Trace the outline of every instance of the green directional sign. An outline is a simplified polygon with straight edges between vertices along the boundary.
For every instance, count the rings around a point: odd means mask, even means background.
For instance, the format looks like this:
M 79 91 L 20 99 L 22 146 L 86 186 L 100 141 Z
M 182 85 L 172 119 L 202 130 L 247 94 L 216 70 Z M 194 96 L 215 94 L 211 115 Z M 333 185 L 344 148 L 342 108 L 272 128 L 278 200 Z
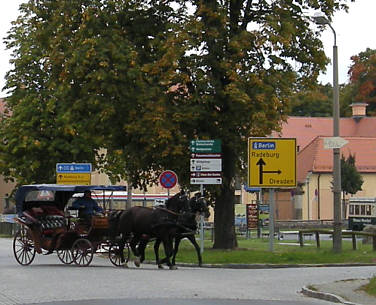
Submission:
M 191 152 L 196 153 L 221 153 L 221 140 L 192 140 L 190 144 L 190 148 Z

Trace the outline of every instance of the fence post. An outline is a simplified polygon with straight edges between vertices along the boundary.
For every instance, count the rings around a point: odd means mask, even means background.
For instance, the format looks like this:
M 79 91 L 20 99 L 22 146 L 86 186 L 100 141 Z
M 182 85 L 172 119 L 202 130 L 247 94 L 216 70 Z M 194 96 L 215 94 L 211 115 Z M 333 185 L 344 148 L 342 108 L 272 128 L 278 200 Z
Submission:
M 373 244 L 373 251 L 376 251 L 376 235 L 374 235 L 372 236 Z
M 301 231 L 299 231 L 299 239 L 300 247 L 303 247 L 304 245 L 303 236 L 303 232 Z
M 356 250 L 357 245 L 356 244 L 356 234 L 352 233 L 352 242 L 353 250 Z
M 319 232 L 317 231 L 315 232 L 316 242 L 317 248 L 320 248 L 320 239 Z

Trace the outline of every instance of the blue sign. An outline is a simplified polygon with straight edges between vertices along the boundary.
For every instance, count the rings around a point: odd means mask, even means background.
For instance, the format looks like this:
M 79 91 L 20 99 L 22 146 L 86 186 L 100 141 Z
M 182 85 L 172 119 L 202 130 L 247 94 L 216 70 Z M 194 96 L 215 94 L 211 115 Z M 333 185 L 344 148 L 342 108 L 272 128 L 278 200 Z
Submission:
M 14 218 L 18 215 L 16 214 L 0 214 L 0 222 L 15 223 L 15 222 Z
M 261 190 L 261 188 L 254 188 L 244 185 L 244 190 L 247 192 L 260 192 Z
M 275 150 L 276 148 L 276 142 L 269 142 L 259 141 L 261 142 L 256 141 L 251 144 L 253 144 L 252 148 L 256 150 Z
M 91 173 L 92 171 L 92 167 L 91 163 L 57 163 L 56 166 L 56 172 L 59 173 Z

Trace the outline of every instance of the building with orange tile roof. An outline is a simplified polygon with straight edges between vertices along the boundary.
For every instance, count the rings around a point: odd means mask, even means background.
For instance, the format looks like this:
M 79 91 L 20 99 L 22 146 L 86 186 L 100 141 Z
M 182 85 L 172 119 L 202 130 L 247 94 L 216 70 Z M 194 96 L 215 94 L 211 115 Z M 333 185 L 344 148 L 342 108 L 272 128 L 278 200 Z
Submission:
M 293 209 L 294 218 L 301 219 L 320 219 L 325 220 L 333 218 L 333 196 L 331 188 L 333 165 L 333 150 L 324 148 L 324 138 L 333 136 L 333 120 L 329 117 L 290 117 L 282 126 L 281 132 L 272 134 L 273 137 L 296 138 L 298 151 L 297 162 L 297 173 L 298 191 L 294 190 L 291 199 L 291 206 L 277 204 L 277 209 L 281 211 L 285 209 Z M 364 182 L 361 191 L 357 192 L 353 197 L 376 197 L 376 117 L 366 117 L 366 104 L 357 103 L 352 105 L 353 117 L 340 118 L 340 136 L 349 142 L 339 151 L 346 159 L 350 154 L 355 156 L 357 170 L 362 176 Z M 342 215 L 346 215 L 344 203 Z

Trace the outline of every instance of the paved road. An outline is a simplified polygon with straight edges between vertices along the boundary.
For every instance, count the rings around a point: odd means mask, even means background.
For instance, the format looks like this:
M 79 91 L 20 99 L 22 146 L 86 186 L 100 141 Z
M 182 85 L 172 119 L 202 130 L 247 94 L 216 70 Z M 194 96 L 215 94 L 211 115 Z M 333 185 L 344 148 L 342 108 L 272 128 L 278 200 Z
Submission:
M 159 270 L 153 265 L 143 265 L 139 270 L 131 264 L 129 269 L 115 267 L 106 259 L 99 257 L 95 257 L 91 265 L 85 268 L 62 265 L 55 254 L 47 256 L 37 255 L 33 263 L 29 266 L 20 266 L 13 257 L 12 248 L 12 239 L 0 239 L 0 305 L 29 304 L 33 303 L 55 305 L 118 305 L 122 304 L 143 305 L 190 305 L 194 304 L 205 305 L 301 305 L 305 304 L 309 305 L 330 304 L 327 302 L 306 297 L 299 293 L 303 286 L 354 278 L 368 278 L 376 273 L 376 267 L 340 267 L 261 269 L 225 269 L 181 267 L 177 270 Z

